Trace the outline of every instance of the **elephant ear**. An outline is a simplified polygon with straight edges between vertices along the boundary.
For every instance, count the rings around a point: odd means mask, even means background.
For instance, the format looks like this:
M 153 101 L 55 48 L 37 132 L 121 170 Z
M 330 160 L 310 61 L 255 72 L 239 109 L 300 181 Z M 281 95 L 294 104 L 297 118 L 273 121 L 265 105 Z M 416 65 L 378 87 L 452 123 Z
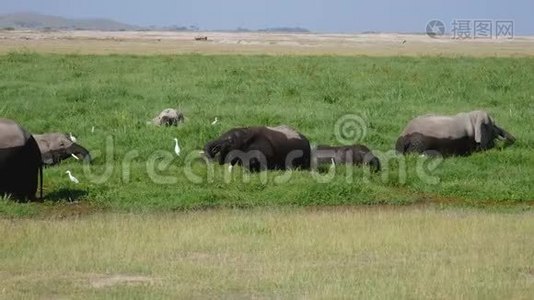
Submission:
M 253 130 L 249 128 L 243 128 L 245 129 L 241 129 L 237 130 L 231 134 L 230 139 L 230 144 L 231 150 L 242 150 L 248 146 L 252 141 L 255 134 Z
M 493 132 L 493 127 L 492 120 L 486 112 L 480 111 L 476 111 L 472 117 L 474 120 L 473 124 L 474 128 L 474 134 L 475 142 L 480 145 L 481 149 L 487 149 L 493 140 L 494 137 Z

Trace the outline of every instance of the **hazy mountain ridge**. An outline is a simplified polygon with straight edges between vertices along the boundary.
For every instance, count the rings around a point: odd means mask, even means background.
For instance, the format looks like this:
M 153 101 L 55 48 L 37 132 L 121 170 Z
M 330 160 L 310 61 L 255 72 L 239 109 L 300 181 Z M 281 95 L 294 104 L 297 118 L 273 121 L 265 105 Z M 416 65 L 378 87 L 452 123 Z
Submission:
M 138 27 L 118 22 L 113 20 L 102 18 L 80 19 L 73 19 L 55 16 L 46 15 L 34 13 L 13 13 L 13 14 L 0 15 L 0 28 L 27 29 L 66 29 L 89 30 L 102 30 L 106 31 L 129 30 L 134 30 L 140 28 Z
M 197 26 L 193 25 L 187 26 L 180 25 L 162 26 L 148 26 L 144 27 L 127 24 L 104 18 L 76 19 L 33 13 L 14 13 L 12 14 L 0 15 L 0 29 L 24 29 L 47 30 L 89 30 L 112 31 L 127 31 L 131 30 L 154 31 L 212 31 L 210 30 L 203 30 Z M 299 33 L 307 33 L 311 31 L 300 27 L 276 27 L 254 30 L 240 27 L 236 29 L 216 30 L 217 31 L 248 32 Z

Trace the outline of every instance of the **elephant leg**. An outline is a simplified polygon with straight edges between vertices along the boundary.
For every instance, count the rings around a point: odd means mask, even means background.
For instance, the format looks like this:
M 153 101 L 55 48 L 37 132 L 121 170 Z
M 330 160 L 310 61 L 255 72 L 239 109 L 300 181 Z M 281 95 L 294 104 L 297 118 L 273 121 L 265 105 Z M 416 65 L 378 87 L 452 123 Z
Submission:
M 305 147 L 303 147 L 302 154 L 297 156 L 296 158 L 289 162 L 286 161 L 285 169 L 286 168 L 298 168 L 307 170 L 310 169 L 311 165 L 311 149 L 309 145 Z
M 33 200 L 37 189 L 37 172 L 34 174 L 29 166 L 34 162 L 27 156 L 28 152 L 27 146 L 23 146 L 6 149 L 2 149 L 0 153 L 0 158 L 2 162 L 2 167 L 0 171 L 0 191 L 4 194 L 12 195 L 15 198 L 21 200 Z M 35 190 L 32 185 L 33 180 L 35 180 Z
M 24 175 L 27 176 L 27 186 L 25 190 L 27 193 L 26 198 L 32 200 L 37 199 L 36 194 L 39 187 L 39 178 L 41 181 L 41 197 L 42 195 L 42 165 L 43 167 L 41 154 L 37 143 L 32 136 L 28 141 L 26 147 L 27 167 L 27 174 Z
M 271 169 L 282 169 L 283 163 L 273 160 L 274 152 L 271 145 L 267 140 L 259 139 L 248 145 L 246 152 L 245 150 L 247 159 L 243 162 L 245 167 L 249 167 L 250 171 L 257 172 L 264 170 Z
M 404 154 L 411 153 L 422 153 L 428 149 L 428 142 L 426 138 L 422 135 L 418 133 L 409 134 L 408 135 L 399 137 L 396 143 L 396 148 L 397 152 Z
M 403 136 L 399 137 L 396 143 L 396 151 L 401 154 L 406 154 L 415 152 L 419 152 L 418 149 L 417 145 L 419 145 L 419 141 L 418 138 L 410 134 L 411 135 Z
M 12 172 L 10 162 L 13 159 L 11 158 L 14 154 L 15 149 L 10 148 L 6 149 L 0 149 L 0 196 L 7 194 L 13 194 L 12 185 Z

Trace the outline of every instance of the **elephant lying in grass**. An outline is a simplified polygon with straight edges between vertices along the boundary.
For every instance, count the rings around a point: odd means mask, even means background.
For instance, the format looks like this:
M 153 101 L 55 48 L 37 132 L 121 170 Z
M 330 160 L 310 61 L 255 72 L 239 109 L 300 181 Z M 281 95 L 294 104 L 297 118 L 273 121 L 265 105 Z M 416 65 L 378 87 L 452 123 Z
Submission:
M 381 170 L 380 160 L 373 154 L 369 148 L 363 145 L 357 145 L 340 146 L 318 145 L 313 151 L 313 162 L 318 165 L 327 164 L 331 164 L 332 160 L 336 165 L 340 164 L 361 165 L 365 165 L 370 167 L 371 171 L 376 172 Z
M 177 126 L 179 123 L 184 122 L 184 117 L 183 113 L 180 112 L 175 109 L 169 108 L 164 110 L 157 116 L 152 120 L 152 124 L 159 126 Z
M 466 113 L 461 113 L 451 116 L 430 115 L 420 116 L 410 121 L 399 138 L 396 143 L 396 150 L 401 153 L 426 153 L 437 152 L 444 156 L 459 155 L 468 155 L 474 152 L 487 150 L 495 147 L 495 139 L 501 139 L 505 140 L 505 145 L 510 145 L 514 143 L 516 139 L 509 133 L 495 124 L 495 123 L 486 111 L 473 111 Z
M 79 160 L 90 162 L 91 158 L 89 151 L 80 145 L 72 141 L 68 134 L 58 133 L 46 133 L 48 134 L 34 135 L 41 153 L 43 164 L 51 166 L 58 164 L 63 160 L 73 157 Z
M 43 179 L 41 154 L 36 141 L 33 136 L 14 121 L 0 118 L 0 196 L 5 195 L 10 195 L 18 199 L 35 200 L 39 180 L 41 185 L 40 192 L 42 199 L 42 183 Z
M 310 169 L 311 151 L 309 142 L 307 138 L 293 129 L 286 126 L 270 127 L 265 127 L 253 127 L 235 128 L 223 134 L 218 138 L 206 144 L 204 150 L 205 155 L 210 159 L 214 159 L 218 157 L 219 164 L 223 165 L 227 163 L 232 165 L 239 164 L 252 171 L 271 170 L 282 170 L 298 168 L 305 169 Z

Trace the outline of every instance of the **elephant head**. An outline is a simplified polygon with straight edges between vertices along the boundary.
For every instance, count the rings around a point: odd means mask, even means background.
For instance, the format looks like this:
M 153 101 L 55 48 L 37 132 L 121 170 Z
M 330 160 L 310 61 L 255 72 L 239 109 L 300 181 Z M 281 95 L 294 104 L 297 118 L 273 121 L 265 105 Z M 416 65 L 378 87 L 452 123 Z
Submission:
M 204 150 L 204 154 L 210 159 L 214 159 L 219 156 L 219 163 L 224 165 L 227 154 L 233 150 L 240 150 L 248 141 L 251 135 L 249 131 L 244 128 L 237 128 L 229 131 L 222 135 L 217 139 L 209 142 L 205 145 Z
M 39 146 L 44 164 L 49 165 L 54 165 L 59 163 L 63 160 L 73 157 L 79 160 L 90 162 L 91 158 L 89 151 L 80 145 L 72 141 L 69 134 L 57 133 L 46 133 L 48 134 L 36 135 L 34 136 Z
M 487 112 L 483 111 L 474 111 L 469 113 L 470 124 L 473 128 L 472 130 L 474 133 L 474 139 L 476 143 L 481 150 L 485 150 L 493 148 L 495 145 L 494 141 L 496 139 L 505 140 L 506 145 L 510 145 L 514 143 L 516 139 L 509 133 L 505 130 L 496 125 L 492 118 L 491 118 Z
M 179 123 L 184 121 L 184 117 L 183 113 L 180 112 L 175 109 L 169 108 L 164 110 L 158 115 L 152 121 L 153 124 L 159 126 L 177 126 L 178 124 Z

